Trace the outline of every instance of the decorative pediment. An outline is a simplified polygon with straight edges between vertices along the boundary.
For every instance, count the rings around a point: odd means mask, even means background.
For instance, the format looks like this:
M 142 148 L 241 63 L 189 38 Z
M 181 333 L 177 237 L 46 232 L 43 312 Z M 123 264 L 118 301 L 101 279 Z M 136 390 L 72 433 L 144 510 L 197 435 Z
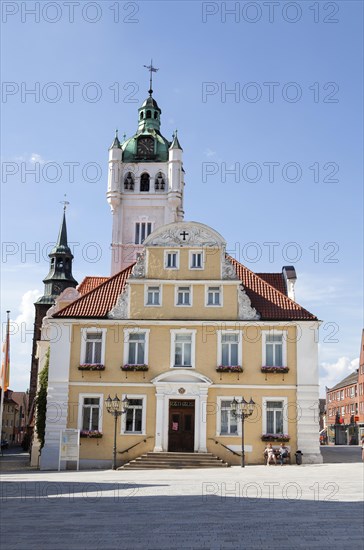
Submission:
M 144 278 L 145 276 L 145 254 L 141 254 L 143 255 L 140 255 L 135 265 L 132 270 L 130 277 L 131 278 Z
M 163 246 L 167 247 L 171 246 L 186 247 L 198 246 L 199 247 L 226 247 L 226 242 L 220 234 L 208 226 L 197 222 L 177 222 L 160 228 L 153 232 L 143 243 L 145 247 L 152 246 Z
M 201 374 L 195 370 L 181 369 L 170 369 L 151 380 L 152 383 L 156 385 L 165 383 L 166 384 L 197 384 L 195 383 L 202 384 L 210 385 L 213 383 L 211 379 L 206 376 Z
M 108 314 L 108 319 L 127 319 L 129 314 L 130 287 L 127 285 L 124 291 L 119 296 L 117 302 L 113 308 L 112 308 Z
M 251 302 L 243 287 L 239 285 L 238 290 L 238 320 L 259 320 L 260 316 L 256 309 L 251 306 Z

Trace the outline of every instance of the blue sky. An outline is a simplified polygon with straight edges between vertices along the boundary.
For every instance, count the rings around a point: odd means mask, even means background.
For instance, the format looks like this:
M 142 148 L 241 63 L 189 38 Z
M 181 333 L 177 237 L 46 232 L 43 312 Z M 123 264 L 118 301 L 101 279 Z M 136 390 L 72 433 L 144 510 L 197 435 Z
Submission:
M 42 293 L 42 281 L 48 270 L 47 245 L 57 238 L 64 193 L 71 204 L 67 214 L 69 239 L 74 245 L 74 276 L 80 282 L 85 275 L 108 275 L 110 270 L 111 215 L 106 199 L 108 149 L 116 129 L 131 136 L 137 128 L 137 108 L 146 97 L 149 83 L 145 68 L 152 57 L 159 70 L 154 79 L 154 95 L 162 110 L 162 132 L 169 140 L 176 127 L 183 149 L 186 174 L 185 219 L 200 221 L 214 227 L 227 239 L 229 251 L 255 272 L 280 271 L 283 265 L 294 264 L 297 272 L 296 300 L 322 319 L 320 342 L 321 385 L 332 385 L 357 365 L 362 325 L 362 268 L 363 34 L 362 2 L 279 2 L 278 7 L 259 2 L 225 2 L 227 9 L 239 8 L 239 12 L 224 15 L 224 2 L 83 2 L 75 6 L 71 23 L 70 8 L 63 2 L 41 3 L 2 2 L 2 183 L 2 322 L 7 308 L 19 329 L 12 339 L 11 388 L 25 390 L 29 377 L 34 298 Z M 26 171 L 39 169 L 39 178 Z M 34 16 L 25 10 L 40 9 Z M 73 179 L 69 163 L 75 163 Z

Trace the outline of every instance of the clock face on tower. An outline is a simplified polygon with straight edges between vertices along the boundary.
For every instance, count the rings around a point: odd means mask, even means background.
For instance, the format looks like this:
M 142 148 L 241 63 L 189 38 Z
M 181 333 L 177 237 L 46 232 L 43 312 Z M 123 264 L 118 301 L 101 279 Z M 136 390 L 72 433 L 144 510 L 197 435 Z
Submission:
M 137 148 L 137 152 L 138 156 L 146 158 L 151 158 L 154 154 L 154 139 L 150 137 L 143 137 L 138 140 Z

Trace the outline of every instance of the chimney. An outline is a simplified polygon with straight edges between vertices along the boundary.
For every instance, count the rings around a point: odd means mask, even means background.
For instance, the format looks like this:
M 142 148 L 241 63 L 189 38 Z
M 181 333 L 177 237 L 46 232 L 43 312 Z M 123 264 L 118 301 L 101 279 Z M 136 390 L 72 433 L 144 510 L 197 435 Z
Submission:
M 289 298 L 295 301 L 295 291 L 294 289 L 297 278 L 296 272 L 294 267 L 292 266 L 283 266 L 282 271 L 285 281 L 286 284 L 287 294 Z

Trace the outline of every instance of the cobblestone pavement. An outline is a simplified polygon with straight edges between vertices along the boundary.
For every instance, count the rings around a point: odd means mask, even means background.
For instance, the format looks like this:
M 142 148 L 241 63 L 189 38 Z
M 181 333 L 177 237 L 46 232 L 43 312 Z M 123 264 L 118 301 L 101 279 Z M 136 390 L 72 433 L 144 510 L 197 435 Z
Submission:
M 323 461 L 326 463 L 348 463 L 361 462 L 361 446 L 352 446 L 347 445 L 343 446 L 321 446 L 320 450 L 323 457 Z
M 344 547 L 356 550 L 363 549 L 363 465 L 359 463 L 292 466 L 257 466 L 253 467 L 204 470 L 109 471 L 3 473 L 1 489 L 1 529 L 7 550 L 111 550 L 248 549 L 282 548 L 286 550 L 303 549 L 334 549 Z

